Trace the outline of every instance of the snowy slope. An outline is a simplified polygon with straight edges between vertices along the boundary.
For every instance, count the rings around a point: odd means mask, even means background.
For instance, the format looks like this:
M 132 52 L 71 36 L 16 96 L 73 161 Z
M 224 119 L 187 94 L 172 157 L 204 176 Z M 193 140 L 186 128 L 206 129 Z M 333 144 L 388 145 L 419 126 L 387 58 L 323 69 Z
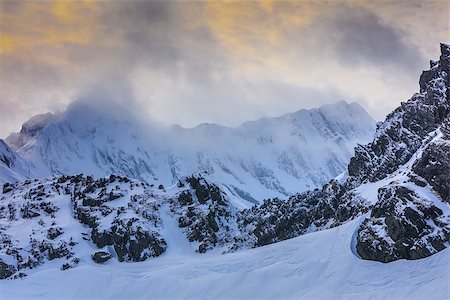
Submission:
M 167 253 L 156 259 L 138 263 L 121 264 L 112 260 L 101 266 L 89 261 L 83 266 L 62 272 L 54 266 L 33 274 L 22 280 L 12 280 L 0 281 L 0 292 L 3 299 L 33 298 L 48 299 L 138 299 L 146 298 L 163 299 L 324 299 L 448 299 L 450 295 L 450 287 L 448 283 L 450 276 L 450 254 L 448 249 L 428 258 L 414 261 L 401 260 L 389 264 L 360 260 L 351 251 L 352 236 L 361 221 L 361 217 L 342 226 L 328 230 L 305 235 L 294 239 L 263 247 L 225 255 L 210 255 Z
M 22 180 L 30 176 L 30 171 L 28 167 L 22 160 L 18 154 L 12 149 L 0 138 L 0 185 L 6 182 L 14 182 Z
M 200 174 L 210 181 L 220 185 L 230 196 L 236 198 L 236 206 L 249 206 L 269 197 L 286 197 L 294 193 L 319 186 L 343 171 L 356 144 L 371 140 L 374 128 L 374 120 L 356 103 L 347 104 L 343 101 L 316 109 L 303 110 L 276 118 L 268 118 L 246 123 L 236 128 L 229 128 L 211 124 L 205 124 L 189 129 L 179 127 L 163 128 L 153 124 L 143 124 L 119 107 L 104 107 L 83 102 L 73 103 L 59 119 L 50 123 L 42 132 L 20 149 L 19 153 L 39 176 L 84 173 L 99 177 L 115 173 L 157 184 L 172 184 L 182 177 L 194 174 Z

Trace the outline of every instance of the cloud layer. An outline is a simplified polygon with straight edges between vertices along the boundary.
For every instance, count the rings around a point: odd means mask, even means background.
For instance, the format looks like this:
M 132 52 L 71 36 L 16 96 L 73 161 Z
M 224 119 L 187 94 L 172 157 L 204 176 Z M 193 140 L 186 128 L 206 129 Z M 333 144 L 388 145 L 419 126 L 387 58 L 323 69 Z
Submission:
M 428 60 L 438 56 L 439 44 L 449 37 L 448 5 L 447 1 L 349 2 L 266 1 L 218 2 L 127 1 L 91 2 L 2 2 L 0 7 L 0 136 L 5 136 L 34 114 L 65 109 L 68 103 L 94 91 L 127 90 L 126 97 L 120 94 L 111 96 L 134 105 L 150 118 L 168 124 L 178 123 L 184 126 L 194 126 L 202 122 L 216 122 L 226 125 L 236 125 L 244 121 L 264 116 L 273 116 L 340 100 L 359 101 L 376 118 L 380 119 L 401 101 L 407 100 L 417 88 L 417 79 L 421 70 L 427 68 Z

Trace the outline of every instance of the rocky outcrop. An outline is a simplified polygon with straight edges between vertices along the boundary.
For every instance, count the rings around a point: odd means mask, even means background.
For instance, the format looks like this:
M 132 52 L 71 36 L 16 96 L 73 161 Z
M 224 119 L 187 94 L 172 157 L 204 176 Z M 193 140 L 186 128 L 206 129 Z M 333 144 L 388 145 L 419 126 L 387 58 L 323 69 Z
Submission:
M 430 71 L 424 71 L 420 78 L 420 93 L 415 94 L 410 100 L 394 111 L 378 129 L 374 141 L 366 146 L 359 146 L 349 165 L 350 182 L 355 185 L 367 181 L 375 181 L 386 177 L 412 158 L 416 160 L 411 164 L 405 165 L 403 173 L 407 173 L 409 180 L 413 182 L 416 190 L 423 191 L 419 194 L 405 186 L 398 186 L 395 180 L 378 191 L 378 201 L 372 209 L 371 216 L 362 223 L 357 233 L 356 251 L 362 258 L 384 262 L 388 262 L 398 259 L 416 259 L 426 257 L 444 249 L 448 244 L 450 236 L 450 216 L 440 208 L 448 208 L 443 201 L 449 203 L 450 187 L 450 173 L 449 114 L 450 110 L 449 89 L 450 46 L 442 44 L 440 61 L 432 62 Z M 437 192 L 437 198 L 428 191 L 428 184 Z
M 7 264 L 4 262 L 0 260 L 0 279 L 5 279 L 12 276 L 17 270 L 15 266 Z
M 449 66 L 448 45 L 441 45 L 442 54 L 439 62 L 434 63 L 431 69 L 423 72 L 420 78 L 420 92 L 415 94 L 410 100 L 404 103 L 393 112 L 387 116 L 385 121 L 377 129 L 373 142 L 363 146 L 359 145 L 355 150 L 355 154 L 348 166 L 348 172 L 356 183 L 368 181 L 373 182 L 384 178 L 396 170 L 401 165 L 405 164 L 419 148 L 428 134 L 439 127 L 450 112 L 450 103 L 448 99 L 448 88 L 449 84 L 448 71 Z
M 34 269 L 53 259 L 61 264 L 60 270 L 66 270 L 77 266 L 81 262 L 75 247 L 78 243 L 92 242 L 100 248 L 110 245 L 119 261 L 140 261 L 163 254 L 168 245 L 159 233 L 161 224 L 158 211 L 161 203 L 150 194 L 148 184 L 113 175 L 109 177 L 95 180 L 91 177 L 82 175 L 70 176 L 65 175 L 46 179 L 27 180 L 23 182 L 5 184 L 0 192 L 0 257 L 5 258 L 0 265 L 0 275 L 17 278 L 27 275 L 24 271 Z M 76 220 L 85 225 L 87 231 L 73 236 Z
M 378 191 L 378 201 L 371 211 L 370 217 L 363 222 L 357 233 L 357 238 L 356 251 L 363 259 L 374 260 L 384 262 L 388 262 L 399 259 L 416 259 L 423 258 L 444 249 L 447 242 L 450 241 L 450 233 L 449 220 L 444 217 L 442 210 L 437 207 L 429 200 L 425 199 L 406 187 L 402 186 L 389 186 Z
M 92 230 L 91 239 L 100 249 L 108 245 L 112 245 L 120 262 L 127 261 L 143 261 L 151 257 L 155 257 L 160 255 L 166 250 L 167 246 L 165 240 L 161 237 L 159 233 L 146 229 L 146 224 L 137 218 L 125 219 L 115 218 L 111 225 L 107 229 L 103 230 L 96 227 Z
M 107 261 L 112 258 L 111 254 L 108 253 L 103 251 L 101 251 L 94 253 L 92 256 L 93 261 L 99 264 L 103 263 Z
M 365 201 L 356 195 L 345 186 L 333 180 L 321 189 L 317 189 L 293 196 L 287 201 L 276 199 L 267 200 L 260 206 L 255 206 L 248 210 L 244 210 L 239 217 L 239 224 L 241 231 L 246 232 L 250 231 L 256 238 L 254 246 L 262 246 L 298 236 L 305 233 L 319 229 L 324 229 L 339 225 L 348 220 L 368 210 L 369 206 Z
M 445 201 L 450 204 L 450 142 L 443 142 L 431 143 L 423 152 L 421 158 L 417 160 L 413 166 L 413 171 L 426 180 L 441 197 Z
M 185 181 L 189 184 L 189 188 L 179 194 L 177 199 L 171 203 L 171 209 L 177 215 L 179 215 L 178 222 L 180 228 L 183 228 L 187 238 L 191 242 L 199 242 L 196 252 L 203 253 L 218 246 L 224 246 L 225 248 L 232 243 L 232 234 L 238 235 L 237 232 L 233 232 L 233 228 L 237 228 L 236 221 L 238 211 L 230 205 L 222 191 L 216 186 L 207 182 L 200 176 L 187 177 Z
M 143 195 L 130 197 L 128 207 L 108 204 L 123 197 L 126 191 L 120 189 L 120 184 L 127 184 L 131 189 L 135 183 L 131 182 L 125 177 L 112 175 L 108 178 L 104 178 L 97 180 L 87 177 L 81 177 L 75 180 L 82 185 L 76 185 L 72 195 L 72 202 L 76 217 L 83 223 L 92 228 L 91 233 L 91 239 L 100 249 L 108 245 L 113 246 L 119 261 L 143 261 L 151 257 L 155 257 L 160 255 L 166 250 L 167 246 L 166 242 L 157 230 L 157 225 L 161 223 L 158 214 L 156 206 L 152 206 L 150 210 L 138 211 L 136 203 L 140 201 L 142 206 L 146 204 L 141 200 L 148 200 L 149 196 L 143 199 Z M 111 221 L 102 221 L 107 217 Z

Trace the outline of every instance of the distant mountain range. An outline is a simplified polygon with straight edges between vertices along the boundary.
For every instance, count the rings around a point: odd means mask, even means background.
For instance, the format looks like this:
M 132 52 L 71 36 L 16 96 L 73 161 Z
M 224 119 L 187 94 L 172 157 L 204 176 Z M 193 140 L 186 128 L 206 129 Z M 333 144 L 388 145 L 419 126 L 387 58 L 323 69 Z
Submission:
M 212 124 L 203 124 L 191 129 L 174 126 L 167 128 L 139 121 L 119 106 L 95 103 L 77 102 L 70 105 L 66 112 L 59 115 L 48 114 L 35 116 L 24 124 L 20 133 L 13 133 L 4 140 L 16 150 L 35 178 L 59 174 L 74 174 L 81 173 L 98 177 L 115 174 L 156 184 L 171 185 L 183 177 L 198 174 L 221 187 L 235 202 L 238 207 L 247 207 L 266 198 L 276 197 L 285 198 L 295 193 L 317 187 L 344 171 L 355 145 L 371 140 L 375 129 L 375 122 L 360 105 L 343 101 L 315 109 L 298 111 L 275 118 L 266 118 L 245 123 L 235 129 Z M 28 177 L 28 173 L 23 173 L 21 177 Z

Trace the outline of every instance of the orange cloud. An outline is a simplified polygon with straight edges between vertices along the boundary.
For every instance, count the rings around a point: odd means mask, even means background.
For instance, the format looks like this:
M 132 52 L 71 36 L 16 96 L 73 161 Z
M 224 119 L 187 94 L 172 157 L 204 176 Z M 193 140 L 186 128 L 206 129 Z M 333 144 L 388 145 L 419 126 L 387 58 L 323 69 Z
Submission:
M 59 47 L 66 43 L 86 44 L 95 38 L 95 35 L 101 27 L 96 18 L 98 11 L 96 4 L 91 2 L 81 2 L 56 1 L 52 2 L 24 2 L 16 3 L 17 7 L 9 10 L 3 8 L 0 12 L 0 53 L 13 53 L 40 51 L 42 47 Z

